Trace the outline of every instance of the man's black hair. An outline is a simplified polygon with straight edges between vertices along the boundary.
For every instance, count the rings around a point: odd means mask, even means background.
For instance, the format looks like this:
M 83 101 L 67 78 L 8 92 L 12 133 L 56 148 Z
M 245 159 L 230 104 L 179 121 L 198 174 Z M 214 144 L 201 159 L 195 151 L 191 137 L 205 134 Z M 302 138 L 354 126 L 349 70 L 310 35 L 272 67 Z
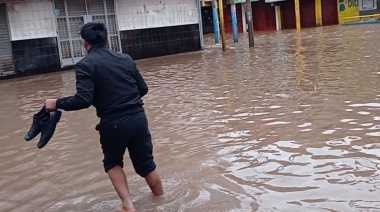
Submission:
M 104 24 L 103 23 L 91 22 L 86 24 L 82 27 L 82 28 L 80 33 L 81 37 L 91 45 L 101 44 L 105 44 L 107 39 L 108 33 L 106 28 Z

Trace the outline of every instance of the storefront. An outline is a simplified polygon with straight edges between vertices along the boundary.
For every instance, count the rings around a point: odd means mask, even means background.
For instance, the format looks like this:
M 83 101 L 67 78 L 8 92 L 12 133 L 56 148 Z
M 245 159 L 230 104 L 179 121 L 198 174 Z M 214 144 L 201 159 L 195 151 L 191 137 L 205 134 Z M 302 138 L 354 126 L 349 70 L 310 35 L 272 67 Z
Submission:
M 224 5 L 224 15 L 225 29 L 226 33 L 232 33 L 233 30 L 232 23 L 231 4 L 230 5 L 229 3 Z M 239 33 L 243 33 L 242 8 L 242 4 L 236 4 L 236 11 L 238 27 L 238 31 Z
M 329 25 L 339 24 L 338 13 L 338 6 L 336 0 L 299 0 L 300 8 L 300 16 L 301 28 L 315 27 L 322 25 L 324 26 Z M 284 29 L 292 29 L 296 28 L 295 5 L 294 0 L 287 0 L 280 3 L 282 16 L 282 23 Z M 318 24 L 317 16 L 320 12 L 321 22 Z
M 338 12 L 339 18 L 339 23 L 343 24 L 347 22 L 353 22 L 361 20 L 358 18 L 353 19 L 349 19 L 347 18 L 356 17 L 360 15 L 359 4 L 359 0 L 352 0 L 348 1 L 344 0 L 338 0 L 338 8 L 339 14 Z
M 316 26 L 316 9 L 315 0 L 300 0 L 300 12 L 301 24 L 301 28 L 317 27 Z
M 321 0 L 322 18 L 322 25 L 325 26 L 334 25 L 339 24 L 338 13 L 338 1 L 330 0 Z
M 275 8 L 274 4 L 270 3 L 266 1 L 262 0 L 263 1 L 253 1 L 252 4 L 252 15 L 254 22 L 254 29 L 258 31 L 276 30 L 276 17 Z
M 82 26 L 86 23 L 94 21 L 105 23 L 109 33 L 109 48 L 117 52 L 127 53 L 135 59 L 154 57 L 200 50 L 203 42 L 202 31 L 202 25 L 200 17 L 200 3 L 196 0 L 175 0 L 167 1 L 157 0 L 143 1 L 115 0 L 5 0 L 6 3 L 0 4 L 0 75 L 10 71 L 21 75 L 57 71 L 75 64 L 87 54 L 81 42 L 80 31 Z
M 60 50 L 61 62 L 63 67 L 75 64 L 84 57 L 86 53 L 81 42 L 81 38 L 79 33 L 82 26 L 87 23 L 94 21 L 104 23 L 108 30 L 109 34 L 110 48 L 116 52 L 120 52 L 121 46 L 120 47 L 119 31 L 116 22 L 116 16 L 114 2 L 113 0 L 93 0 L 89 1 L 83 0 L 55 0 L 55 13 L 57 25 L 58 37 L 58 41 Z
M 294 4 L 294 0 L 288 0 L 284 2 L 282 2 L 280 3 L 281 11 L 282 19 L 281 17 L 282 23 L 282 28 L 285 29 L 295 29 L 296 27 L 295 8 Z
M 10 41 L 12 44 L 12 51 L 14 67 L 16 74 L 22 74 L 37 73 L 57 71 L 61 68 L 57 40 L 57 31 L 56 31 L 53 8 L 54 6 L 51 0 L 16 1 L 9 1 L 7 3 L 7 13 L 10 32 Z
M 120 35 L 122 52 L 128 53 L 135 59 L 140 59 L 175 54 L 200 50 L 202 45 L 202 28 L 200 10 L 200 0 L 175 0 L 167 1 L 157 0 L 143 1 L 121 0 L 116 0 L 115 3 L 117 8 L 118 24 Z

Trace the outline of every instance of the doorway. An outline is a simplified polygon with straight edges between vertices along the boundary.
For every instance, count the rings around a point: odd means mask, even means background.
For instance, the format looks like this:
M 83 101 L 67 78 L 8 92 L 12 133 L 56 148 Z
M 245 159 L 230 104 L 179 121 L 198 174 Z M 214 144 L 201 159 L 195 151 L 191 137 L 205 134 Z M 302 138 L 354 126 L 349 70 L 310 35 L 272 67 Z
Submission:
M 120 38 L 116 20 L 116 15 L 114 3 L 114 0 L 55 0 L 55 13 L 57 25 L 58 38 L 60 53 L 62 67 L 73 65 L 80 61 L 86 54 L 86 52 L 81 42 L 80 30 L 84 24 L 94 21 L 104 23 L 108 30 L 109 48 L 117 52 L 121 52 Z

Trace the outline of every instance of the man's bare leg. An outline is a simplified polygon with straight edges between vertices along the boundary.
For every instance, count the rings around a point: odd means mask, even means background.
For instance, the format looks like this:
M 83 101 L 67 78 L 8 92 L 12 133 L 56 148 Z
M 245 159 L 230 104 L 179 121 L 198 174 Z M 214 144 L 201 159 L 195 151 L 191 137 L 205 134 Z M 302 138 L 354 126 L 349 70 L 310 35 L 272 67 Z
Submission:
M 162 182 L 158 173 L 155 169 L 154 171 L 149 174 L 145 177 L 145 179 L 150 188 L 152 192 L 155 196 L 162 196 L 164 193 L 163 189 Z
M 108 173 L 109 177 L 113 185 L 119 196 L 122 201 L 122 205 L 123 207 L 122 211 L 129 212 L 135 212 L 135 209 L 130 195 L 126 176 L 124 170 L 119 166 L 117 166 L 108 171 Z

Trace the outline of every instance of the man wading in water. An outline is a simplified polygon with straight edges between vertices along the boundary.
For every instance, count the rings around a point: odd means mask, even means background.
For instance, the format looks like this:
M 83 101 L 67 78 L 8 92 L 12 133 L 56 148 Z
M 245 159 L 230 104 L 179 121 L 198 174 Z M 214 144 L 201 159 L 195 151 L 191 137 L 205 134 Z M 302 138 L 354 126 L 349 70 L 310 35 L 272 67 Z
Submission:
M 142 97 L 147 94 L 148 88 L 135 63 L 130 56 L 120 53 L 116 53 L 107 48 L 108 42 L 107 38 L 108 34 L 104 25 L 100 23 L 88 23 L 82 28 L 80 33 L 83 40 L 84 47 L 88 53 L 81 61 L 77 63 L 75 68 L 77 93 L 73 96 L 56 99 L 47 99 L 45 103 L 45 108 L 49 111 L 60 109 L 67 111 L 73 111 L 88 108 L 92 105 L 96 108 L 97 114 L 100 118 L 100 122 L 96 127 L 100 135 L 100 140 L 104 156 L 103 164 L 105 172 L 108 173 L 110 179 L 122 202 L 119 208 L 122 211 L 135 211 L 129 192 L 126 176 L 123 170 L 123 158 L 126 149 L 128 149 L 133 166 L 137 174 L 144 178 L 155 196 L 159 196 L 163 195 L 163 189 L 161 180 L 156 170 L 153 154 L 153 148 L 147 120 L 143 106 Z

